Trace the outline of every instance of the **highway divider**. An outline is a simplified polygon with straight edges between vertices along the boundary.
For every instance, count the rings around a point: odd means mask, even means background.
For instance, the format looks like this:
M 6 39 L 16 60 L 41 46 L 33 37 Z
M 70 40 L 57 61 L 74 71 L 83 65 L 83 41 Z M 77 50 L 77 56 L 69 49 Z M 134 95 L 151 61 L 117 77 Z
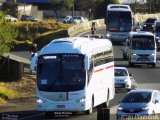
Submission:
M 81 24 L 77 24 L 73 26 L 71 26 L 68 30 L 68 36 L 71 37 L 75 36 L 79 33 L 86 32 L 91 30 L 92 23 L 95 22 L 96 24 L 96 28 L 101 28 L 105 27 L 105 23 L 104 19 L 96 19 L 98 20 L 94 20 L 80 23 Z

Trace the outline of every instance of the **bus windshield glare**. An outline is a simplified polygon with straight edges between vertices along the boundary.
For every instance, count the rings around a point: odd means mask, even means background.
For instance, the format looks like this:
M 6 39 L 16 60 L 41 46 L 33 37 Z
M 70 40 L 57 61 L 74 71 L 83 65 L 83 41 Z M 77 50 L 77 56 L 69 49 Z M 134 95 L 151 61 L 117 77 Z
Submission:
M 153 36 L 134 36 L 132 40 L 132 49 L 135 50 L 154 50 L 155 49 L 155 45 L 154 38 Z
M 84 60 L 84 55 L 76 54 L 54 54 L 50 55 L 45 55 L 41 56 L 38 58 L 37 71 L 37 84 L 38 88 L 40 91 L 55 92 L 56 92 L 75 91 L 84 89 L 85 83 L 85 79 Z
M 113 31 L 118 32 L 129 32 L 131 31 L 132 23 L 131 12 L 125 12 L 113 11 L 109 11 L 108 14 L 107 20 L 108 22 L 107 27 L 108 25 L 107 29 L 108 28 L 107 30 L 113 32 L 111 31 L 115 32 Z

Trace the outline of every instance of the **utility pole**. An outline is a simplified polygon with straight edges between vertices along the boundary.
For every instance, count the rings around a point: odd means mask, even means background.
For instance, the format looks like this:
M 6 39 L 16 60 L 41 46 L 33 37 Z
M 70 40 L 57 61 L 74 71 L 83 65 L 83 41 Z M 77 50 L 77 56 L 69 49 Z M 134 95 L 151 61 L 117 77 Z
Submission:
M 149 8 L 150 10 L 149 9 L 151 15 L 151 0 L 149 2 Z
M 74 15 L 74 9 L 75 5 L 74 4 L 74 0 L 73 0 L 73 4 L 72 11 L 72 18 Z
M 136 13 L 136 12 L 137 0 L 135 0 L 135 2 L 134 13 Z

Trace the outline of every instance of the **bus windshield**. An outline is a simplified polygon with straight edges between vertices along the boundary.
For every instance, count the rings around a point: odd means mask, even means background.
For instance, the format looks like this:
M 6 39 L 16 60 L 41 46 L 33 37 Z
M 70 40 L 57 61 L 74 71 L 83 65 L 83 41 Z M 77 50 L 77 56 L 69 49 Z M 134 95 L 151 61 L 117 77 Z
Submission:
M 155 49 L 155 45 L 154 38 L 153 36 L 134 36 L 132 40 L 132 49 L 135 50 L 154 50 Z
M 118 32 L 129 32 L 131 31 L 132 23 L 131 12 L 125 12 L 113 11 L 109 11 L 108 14 L 107 20 L 108 22 L 107 27 L 108 25 L 107 29 L 108 28 L 107 30 L 113 32 L 111 31 L 115 32 L 113 31 Z
M 76 54 L 54 54 L 50 55 L 47 55 L 41 56 L 38 58 L 37 71 L 37 84 L 38 88 L 40 91 L 57 92 L 75 91 L 84 89 L 85 83 L 85 79 L 84 60 L 84 55 Z

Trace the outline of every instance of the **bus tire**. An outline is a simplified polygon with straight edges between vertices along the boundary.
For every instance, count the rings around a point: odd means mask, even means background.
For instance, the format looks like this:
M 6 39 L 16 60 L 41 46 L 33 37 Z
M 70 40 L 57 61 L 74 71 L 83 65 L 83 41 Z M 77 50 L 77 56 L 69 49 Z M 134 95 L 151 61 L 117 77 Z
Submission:
M 154 62 L 152 65 L 155 69 L 156 65 Z
M 45 117 L 47 118 L 51 118 L 52 116 L 52 112 L 45 112 Z
M 91 106 L 86 112 L 85 110 L 85 114 L 92 114 L 93 112 L 93 101 L 92 99 Z

